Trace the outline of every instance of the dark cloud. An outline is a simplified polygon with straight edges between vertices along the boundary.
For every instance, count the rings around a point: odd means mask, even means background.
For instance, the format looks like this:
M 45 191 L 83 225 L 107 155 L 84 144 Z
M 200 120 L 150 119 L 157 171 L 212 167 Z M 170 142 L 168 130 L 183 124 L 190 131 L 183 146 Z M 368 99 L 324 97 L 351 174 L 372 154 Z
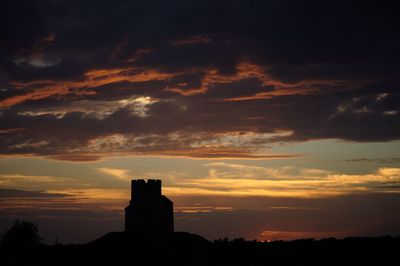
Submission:
M 345 161 L 348 162 L 372 162 L 384 164 L 395 164 L 400 162 L 400 158 L 394 157 L 392 158 L 361 158 L 349 159 Z
M 389 3 L 346 1 L 247 1 L 120 1 L 113 3 L 105 1 L 29 1 L 2 1 L 0 19 L 0 135 L 0 146 L 3 154 L 32 154 L 47 155 L 56 158 L 94 159 L 107 153 L 124 152 L 171 154 L 193 150 L 193 157 L 201 146 L 221 155 L 240 147 L 249 153 L 256 152 L 260 145 L 280 141 L 298 141 L 331 138 L 359 141 L 389 141 L 400 139 L 399 49 L 400 39 L 397 33 L 398 17 L 394 7 Z M 250 139 L 243 143 L 228 143 L 224 135 L 252 132 L 259 134 L 269 134 L 284 131 L 293 133 L 271 137 L 263 141 Z M 119 142 L 108 140 L 117 134 L 125 138 Z M 152 102 L 143 103 L 143 97 L 148 97 Z M 136 99 L 142 99 L 142 108 Z
M 30 191 L 11 189 L 0 189 L 0 199 L 9 198 L 54 198 L 63 197 L 67 197 L 69 196 L 64 194 L 58 193 L 50 193 L 38 191 Z

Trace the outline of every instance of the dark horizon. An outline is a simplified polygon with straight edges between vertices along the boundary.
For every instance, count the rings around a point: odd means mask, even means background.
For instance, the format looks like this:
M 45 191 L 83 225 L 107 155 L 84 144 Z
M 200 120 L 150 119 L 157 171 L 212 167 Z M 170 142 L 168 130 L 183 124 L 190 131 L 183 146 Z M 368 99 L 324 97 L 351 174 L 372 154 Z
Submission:
M 32 222 L 38 226 L 39 232 L 41 239 L 41 243 L 48 245 L 61 244 L 67 245 L 71 244 L 75 245 L 88 244 L 104 237 L 111 233 L 124 232 L 132 233 L 142 235 L 148 233 L 148 235 L 170 233 L 168 230 L 164 233 L 157 230 L 149 230 L 144 228 L 137 230 L 127 229 L 126 225 L 127 221 L 127 212 L 124 219 L 122 213 L 124 206 L 120 210 L 114 213 L 110 211 L 108 219 L 113 221 L 113 225 L 96 220 L 97 216 L 86 221 L 81 219 L 75 220 L 62 215 L 54 225 L 46 224 L 46 219 L 27 219 L 23 216 L 15 218 L 21 221 Z M 209 219 L 207 224 L 212 225 L 217 236 L 213 238 L 208 235 L 209 227 L 199 228 L 194 228 L 178 226 L 178 228 L 175 232 L 180 233 L 185 232 L 181 228 L 185 228 L 187 233 L 198 235 L 210 241 L 220 241 L 224 242 L 229 241 L 256 241 L 260 243 L 267 242 L 271 242 L 311 240 L 323 240 L 335 239 L 339 240 L 371 238 L 383 238 L 387 237 L 400 238 L 400 234 L 390 233 L 392 234 L 362 234 L 344 234 L 340 236 L 324 232 L 319 235 L 315 233 L 312 237 L 308 234 L 295 234 L 291 235 L 283 234 L 281 235 L 276 232 L 269 232 L 275 236 L 271 239 L 263 238 L 265 239 L 250 238 L 245 235 L 223 235 L 221 228 L 228 226 L 225 222 L 206 215 L 202 219 Z M 240 226 L 244 233 L 251 225 L 245 224 L 250 221 L 248 212 L 243 212 L 236 222 L 241 224 Z M 0 239 L 16 220 L 4 219 L 1 227 L 5 230 L 0 232 Z M 173 209 L 173 220 L 180 224 L 179 220 L 186 214 Z M 3 192 L 8 192 L 8 196 L 15 197 L 20 197 L 21 191 L 15 190 L 3 190 Z M 344 196 L 338 200 L 343 201 L 339 206 L 343 207 L 351 201 L 358 200 L 352 197 L 346 200 Z M 87 232 L 82 236 L 82 228 L 94 228 L 94 225 L 102 225 L 94 230 Z M 63 238 L 63 232 L 67 228 L 70 238 Z M 131 206 L 132 200 L 127 199 L 123 204 Z M 32 196 L 35 197 L 43 192 L 32 192 Z M 132 191 L 131 199 L 133 199 L 133 183 L 137 180 L 132 180 Z M 351 221 L 345 219 L 344 223 L 348 225 Z M 356 205 L 364 201 L 359 199 Z M 385 203 L 390 204 L 391 202 L 385 199 Z M 82 224 L 82 221 L 92 224 Z M 53 218 L 50 222 L 55 223 Z M 196 211 L 188 213 L 199 213 Z M 393 206 L 394 213 L 396 206 Z M 332 216 L 327 219 L 334 219 Z M 333 220 L 334 224 L 338 221 Z M 47 199 L 45 195 L 43 199 Z M 369 210 L 369 207 L 364 210 Z M 287 221 L 287 218 L 282 221 Z M 109 216 L 116 215 L 113 217 Z M 70 240 L 75 239 L 75 241 Z
M 37 228 L 35 224 L 17 220 L 13 226 L 7 232 L 1 243 L 0 252 L 3 265 L 70 265 L 105 264 L 112 263 L 116 264 L 149 265 L 171 264 L 178 265 L 263 265 L 267 263 L 307 263 L 307 265 L 320 265 L 327 257 L 331 263 L 339 264 L 344 262 L 360 264 L 371 263 L 380 263 L 387 264 L 393 262 L 396 258 L 396 252 L 400 241 L 400 237 L 350 238 L 339 240 L 332 238 L 317 241 L 312 239 L 294 240 L 289 242 L 277 241 L 267 243 L 255 241 L 247 241 L 242 238 L 230 240 L 226 239 L 221 239 L 210 242 L 200 236 L 184 232 L 151 232 L 129 231 L 108 233 L 100 238 L 83 245 L 65 245 L 58 243 L 51 245 L 40 244 L 40 238 L 37 233 Z

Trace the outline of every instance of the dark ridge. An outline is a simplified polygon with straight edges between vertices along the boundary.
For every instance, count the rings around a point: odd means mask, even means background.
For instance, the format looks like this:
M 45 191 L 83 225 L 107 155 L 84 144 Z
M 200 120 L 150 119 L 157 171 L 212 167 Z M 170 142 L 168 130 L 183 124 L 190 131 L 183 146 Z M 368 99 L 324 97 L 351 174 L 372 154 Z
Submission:
M 127 248 L 146 245 L 153 247 L 163 247 L 163 245 L 167 245 L 175 247 L 179 247 L 188 248 L 192 246 L 200 247 L 203 246 L 207 246 L 211 244 L 211 242 L 202 237 L 198 235 L 185 232 L 165 233 L 167 234 L 149 233 L 125 232 L 110 232 L 99 238 L 84 245 L 93 248 Z
M 211 242 L 198 235 L 183 232 L 166 234 L 155 234 L 123 232 L 112 232 L 86 244 L 80 245 L 68 245 L 56 244 L 51 246 L 47 245 L 40 245 L 28 250 L 8 250 L 0 249 L 1 265 L 130 265 L 243 265 L 300 264 L 316 265 L 335 264 L 339 265 L 352 263 L 356 264 L 389 265 L 396 261 L 398 250 L 400 246 L 400 237 L 392 237 L 386 236 L 373 238 L 363 237 L 346 238 L 341 240 L 332 238 L 320 240 L 308 239 L 289 241 L 278 241 L 270 242 L 248 241 L 242 238 L 230 240 L 222 239 Z

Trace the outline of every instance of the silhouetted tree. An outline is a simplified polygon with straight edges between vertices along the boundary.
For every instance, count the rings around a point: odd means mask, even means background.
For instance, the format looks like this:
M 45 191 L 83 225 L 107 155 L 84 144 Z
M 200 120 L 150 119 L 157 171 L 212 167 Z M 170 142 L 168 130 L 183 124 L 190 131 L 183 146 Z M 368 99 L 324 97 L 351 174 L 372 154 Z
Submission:
M 14 223 L 5 233 L 2 240 L 1 244 L 2 248 L 9 249 L 25 249 L 30 248 L 37 245 L 41 243 L 42 239 L 39 234 L 38 226 L 33 223 L 17 219 L 16 219 Z

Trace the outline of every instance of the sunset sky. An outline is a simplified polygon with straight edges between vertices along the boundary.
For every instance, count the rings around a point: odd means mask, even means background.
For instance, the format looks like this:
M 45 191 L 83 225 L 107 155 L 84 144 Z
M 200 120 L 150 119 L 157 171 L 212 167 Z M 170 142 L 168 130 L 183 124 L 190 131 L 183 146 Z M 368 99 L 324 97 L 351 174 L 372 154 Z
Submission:
M 124 207 L 129 203 L 131 179 L 157 178 L 163 181 L 163 193 L 175 202 L 175 230 L 200 234 L 209 239 L 242 237 L 263 240 L 357 236 L 400 235 L 400 42 L 398 10 L 387 1 L 311 1 L 283 0 L 245 1 L 229 0 L 117 1 L 7 0 L 0 3 L 0 235 L 17 217 L 36 222 L 47 242 L 82 243 L 95 239 L 108 231 L 123 231 Z

